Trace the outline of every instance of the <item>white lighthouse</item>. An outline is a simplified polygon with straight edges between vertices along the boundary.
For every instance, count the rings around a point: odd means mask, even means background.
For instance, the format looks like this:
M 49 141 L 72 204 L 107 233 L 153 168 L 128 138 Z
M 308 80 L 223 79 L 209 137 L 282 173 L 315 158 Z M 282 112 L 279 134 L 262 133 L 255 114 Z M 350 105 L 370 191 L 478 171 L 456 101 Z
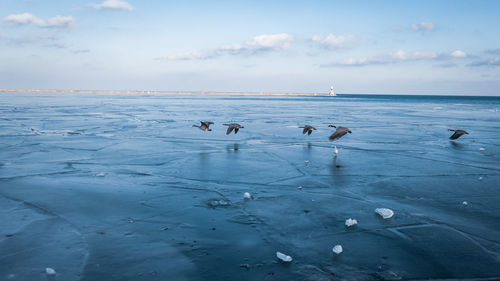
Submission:
M 333 86 L 331 86 L 329 94 L 331 96 L 336 96 L 336 95 L 334 91 Z

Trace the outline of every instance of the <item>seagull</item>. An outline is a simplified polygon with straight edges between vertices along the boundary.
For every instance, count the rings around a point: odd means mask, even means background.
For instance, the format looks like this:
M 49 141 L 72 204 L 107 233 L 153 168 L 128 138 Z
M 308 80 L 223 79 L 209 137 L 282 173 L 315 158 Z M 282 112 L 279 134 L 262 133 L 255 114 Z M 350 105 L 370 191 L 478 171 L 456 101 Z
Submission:
M 226 135 L 229 135 L 234 129 L 235 134 L 237 134 L 240 128 L 244 128 L 244 127 L 237 123 L 233 123 L 229 124 L 222 124 L 229 127 L 228 128 L 226 132 Z
M 344 127 L 337 127 L 333 125 L 329 125 L 329 127 L 337 128 L 336 129 L 336 130 L 329 138 L 330 141 L 334 141 L 339 139 L 343 136 L 348 133 L 352 133 L 348 128 Z
M 213 122 L 209 121 L 200 121 L 201 125 L 200 126 L 196 125 L 193 125 L 193 127 L 197 127 L 202 130 L 205 131 L 211 131 L 213 130 L 208 127 L 212 124 L 214 124 Z
M 311 133 L 314 132 L 312 131 L 317 129 L 309 125 L 306 125 L 298 128 L 303 128 L 303 134 L 307 134 L 306 133 L 309 135 L 311 135 Z
M 450 139 L 454 140 L 459 138 L 460 137 L 465 134 L 469 134 L 469 133 L 463 130 L 460 130 L 448 129 L 448 131 L 454 131 L 454 133 L 451 137 L 450 135 Z

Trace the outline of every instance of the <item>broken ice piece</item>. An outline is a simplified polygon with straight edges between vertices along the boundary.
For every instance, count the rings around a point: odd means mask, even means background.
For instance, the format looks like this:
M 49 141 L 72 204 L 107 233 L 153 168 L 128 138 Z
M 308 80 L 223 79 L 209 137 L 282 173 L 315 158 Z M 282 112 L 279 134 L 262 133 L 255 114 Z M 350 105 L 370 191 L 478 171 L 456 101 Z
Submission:
M 478 149 L 481 151 L 484 151 L 486 149 L 482 147 Z
M 337 255 L 343 252 L 343 249 L 341 245 L 337 245 L 332 248 L 333 253 L 337 254 Z
M 46 268 L 46 274 L 49 275 L 55 275 L 56 273 L 56 271 L 52 268 Z
M 480 177 L 477 179 L 481 181 L 483 178 L 484 177 Z
M 394 214 L 394 213 L 391 209 L 383 208 L 376 208 L 375 211 L 375 213 L 379 214 L 383 219 L 387 219 L 391 218 Z
M 299 190 L 303 188 L 302 186 L 299 186 L 297 187 Z
M 277 258 L 284 262 L 290 262 L 292 261 L 292 257 L 284 254 L 280 252 L 276 252 L 276 254 Z
M 350 227 L 356 225 L 357 225 L 357 220 L 355 219 L 350 218 L 345 221 L 345 225 L 346 227 Z
M 307 164 L 309 163 L 309 160 L 305 160 L 304 163 Z
M 104 177 L 106 174 L 102 172 L 95 175 L 98 177 Z
M 338 155 L 338 150 L 336 146 L 334 148 L 334 154 L 337 155 Z
M 249 192 L 245 192 L 244 195 L 244 199 L 249 199 L 247 200 L 251 199 L 251 196 Z
M 464 206 L 468 205 L 468 202 L 467 201 L 463 201 L 462 203 Z

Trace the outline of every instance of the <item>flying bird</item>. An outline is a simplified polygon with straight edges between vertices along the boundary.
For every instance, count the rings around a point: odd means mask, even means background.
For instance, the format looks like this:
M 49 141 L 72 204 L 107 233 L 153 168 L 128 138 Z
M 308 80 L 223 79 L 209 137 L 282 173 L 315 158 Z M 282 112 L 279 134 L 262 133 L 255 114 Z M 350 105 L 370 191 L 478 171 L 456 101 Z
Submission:
M 228 128 L 226 132 L 226 135 L 229 135 L 234 129 L 235 134 L 237 134 L 240 128 L 244 128 L 244 127 L 237 123 L 233 123 L 229 124 L 222 124 L 229 127 Z
M 298 128 L 303 128 L 303 134 L 307 134 L 306 133 L 309 135 L 311 135 L 311 133 L 314 132 L 312 131 L 317 129 L 309 125 L 306 125 Z
M 205 131 L 213 131 L 208 127 L 212 124 L 214 124 L 213 122 L 209 121 L 200 121 L 201 125 L 197 126 L 199 125 L 193 125 L 193 127 L 197 127 L 202 130 Z
M 454 134 L 449 138 L 452 140 L 458 139 L 460 137 L 465 134 L 469 134 L 469 133 L 463 130 L 460 130 L 448 129 L 448 131 L 454 131 Z
M 337 127 L 333 125 L 329 125 L 329 127 L 337 128 L 336 129 L 336 130 L 329 138 L 330 141 L 334 141 L 339 139 L 343 136 L 348 133 L 352 133 L 348 128 L 344 127 Z

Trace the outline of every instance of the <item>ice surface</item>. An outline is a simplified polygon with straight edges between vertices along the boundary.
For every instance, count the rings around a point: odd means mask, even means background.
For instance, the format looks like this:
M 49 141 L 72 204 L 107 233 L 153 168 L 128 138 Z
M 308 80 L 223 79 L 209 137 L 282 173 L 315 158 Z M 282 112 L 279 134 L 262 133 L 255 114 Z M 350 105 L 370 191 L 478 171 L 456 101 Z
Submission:
M 343 252 L 343 249 L 341 245 L 335 245 L 332 249 L 333 253 L 337 254 L 337 255 Z
M 357 221 L 356 219 L 348 218 L 350 219 L 346 219 L 345 224 L 346 227 L 349 227 L 357 225 Z
M 0 280 L 44 280 L 48 277 L 43 270 L 49 266 L 57 270 L 56 280 L 126 280 L 235 280 L 326 280 L 496 280 L 500 278 L 500 196 L 498 186 L 500 179 L 500 113 L 487 111 L 500 107 L 499 98 L 377 97 L 357 96 L 317 97 L 187 96 L 149 95 L 33 94 L 0 94 Z M 347 127 L 356 132 L 334 143 L 342 153 L 335 159 L 328 125 L 333 123 Z M 379 220 L 373 209 L 386 206 L 398 212 L 390 221 Z M 472 133 L 454 142 L 449 140 L 447 128 L 462 128 Z M 225 123 L 233 120 L 246 126 L 236 135 L 225 135 Z M 214 120 L 213 131 L 205 132 L 191 126 L 201 120 Z M 306 139 L 297 128 L 297 124 L 311 124 L 318 130 Z M 277 250 L 293 255 L 293 263 L 281 264 L 275 256 Z M 349 251 L 336 256 L 327 248 L 339 243 Z M 355 218 L 363 223 L 345 230 L 345 218 Z M 260 196 L 250 204 L 241 198 L 246 193 Z
M 375 209 L 375 213 L 376 213 L 382 217 L 384 219 L 388 219 L 393 217 L 394 213 L 391 209 L 385 208 L 377 208 Z
M 285 262 L 290 262 L 292 261 L 292 257 L 287 255 L 280 252 L 276 252 L 276 257 L 282 261 Z

